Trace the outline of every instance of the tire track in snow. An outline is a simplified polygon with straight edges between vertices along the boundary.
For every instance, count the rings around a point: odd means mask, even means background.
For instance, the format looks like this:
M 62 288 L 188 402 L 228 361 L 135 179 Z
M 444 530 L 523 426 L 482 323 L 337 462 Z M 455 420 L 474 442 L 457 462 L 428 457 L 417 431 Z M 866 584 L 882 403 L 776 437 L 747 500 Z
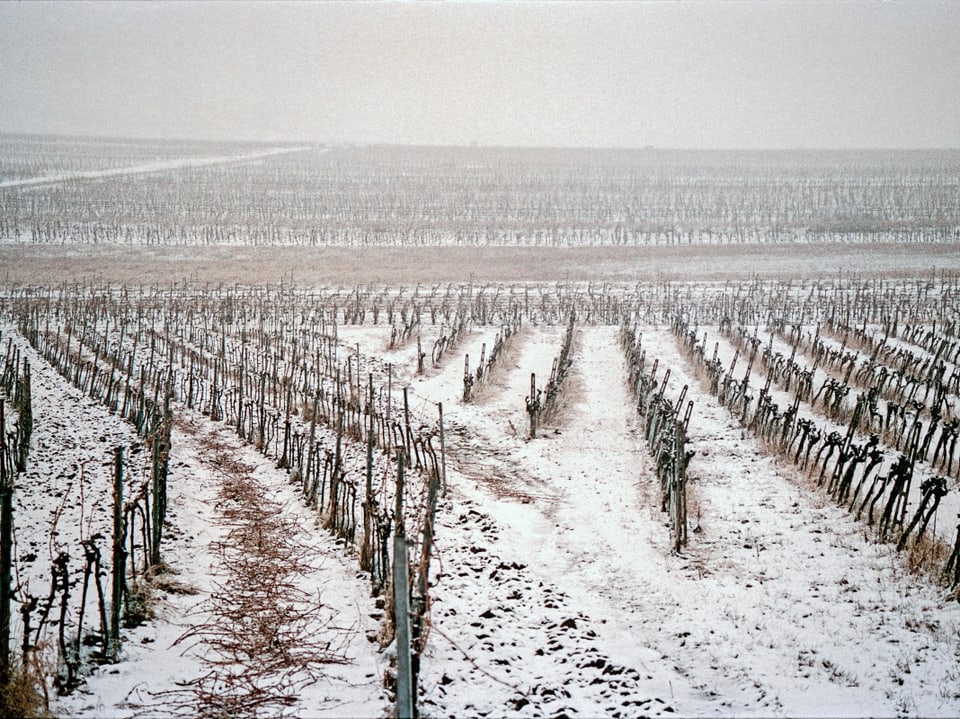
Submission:
M 528 380 L 527 366 L 539 350 L 525 346 L 499 397 L 491 397 L 487 415 L 462 430 L 472 440 L 452 452 L 474 450 L 472 471 L 483 467 L 482 447 L 495 446 L 496 457 L 486 460 L 486 472 L 523 488 L 542 487 L 540 492 L 520 495 L 518 502 L 488 478 L 470 482 L 460 473 L 450 483 L 458 487 L 438 517 L 437 554 L 442 566 L 433 590 L 432 622 L 444 635 L 431 637 L 421 676 L 425 703 L 432 712 L 478 715 L 492 714 L 594 716 L 671 715 L 680 699 L 689 704 L 690 684 L 643 637 L 639 612 L 649 591 L 638 571 L 623 571 L 627 565 L 644 563 L 662 529 L 639 504 L 644 497 L 635 480 L 645 461 L 634 433 L 634 411 L 624 384 L 625 368 L 614 327 L 581 329 L 564 421 L 531 442 L 504 436 L 503 418 L 520 399 L 514 396 Z M 463 667 L 462 653 L 483 670 L 479 674 Z
M 168 171 L 173 170 L 222 164 L 249 162 L 277 155 L 314 149 L 310 147 L 296 147 L 294 148 L 275 148 L 266 151 L 237 155 L 210 157 L 190 157 L 159 161 L 138 165 L 97 170 L 81 171 L 56 175 L 10 180 L 0 182 L 0 188 L 21 187 L 31 187 L 82 179 L 93 179 Z

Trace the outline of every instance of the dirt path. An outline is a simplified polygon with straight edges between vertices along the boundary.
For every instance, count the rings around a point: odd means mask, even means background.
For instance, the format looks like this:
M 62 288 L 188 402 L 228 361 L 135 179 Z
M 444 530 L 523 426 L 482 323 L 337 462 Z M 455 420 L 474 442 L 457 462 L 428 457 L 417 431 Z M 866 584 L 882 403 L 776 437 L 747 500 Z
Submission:
M 223 430 L 198 435 L 204 462 L 213 468 L 218 481 L 217 520 L 225 534 L 210 547 L 218 560 L 214 575 L 214 590 L 200 608 L 206 620 L 188 629 L 179 642 L 198 650 L 205 672 L 189 685 L 197 714 L 259 715 L 263 712 L 276 713 L 284 707 L 297 706 L 305 689 L 324 678 L 329 665 L 348 663 L 347 656 L 339 650 L 349 642 L 349 627 L 336 627 L 332 616 L 309 581 L 319 568 L 300 538 L 308 530 L 283 506 L 284 492 L 266 486 L 256 478 L 255 466 L 239 459 L 237 447 L 225 441 Z
M 960 254 L 955 243 L 849 244 L 838 243 L 714 245 L 570 247 L 434 247 L 406 246 L 346 247 L 162 246 L 13 244 L 0 240 L 0 267 L 7 268 L 6 283 L 54 283 L 79 281 L 106 274 L 112 281 L 143 284 L 188 280 L 198 283 L 250 284 L 275 283 L 292 279 L 298 284 L 327 284 L 345 286 L 368 283 L 467 282 L 545 282 L 569 280 L 626 282 L 672 280 L 716 281 L 739 280 L 757 274 L 768 279 L 823 275 L 827 268 L 875 276 L 898 277 L 917 276 L 934 268 L 951 272 L 960 271 Z
M 525 327 L 515 339 L 507 355 L 477 392 L 478 398 L 470 404 L 455 404 L 447 408 L 450 463 L 453 468 L 474 480 L 491 488 L 496 496 L 517 498 L 528 502 L 535 496 L 552 502 L 555 488 L 544 482 L 539 472 L 528 467 L 542 457 L 542 447 L 528 442 L 529 426 L 524 399 L 530 392 L 530 373 L 537 373 L 539 387 L 546 383 L 553 359 L 559 351 L 563 334 L 562 327 Z M 544 437 L 553 433 L 553 428 L 542 428 Z M 525 464 L 517 464 L 517 457 L 524 457 Z

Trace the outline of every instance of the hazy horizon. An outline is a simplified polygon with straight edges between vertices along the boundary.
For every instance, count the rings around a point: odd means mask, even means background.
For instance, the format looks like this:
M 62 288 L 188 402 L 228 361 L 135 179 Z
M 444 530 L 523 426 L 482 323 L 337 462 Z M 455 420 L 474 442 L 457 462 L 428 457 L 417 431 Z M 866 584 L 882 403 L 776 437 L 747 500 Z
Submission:
M 641 146 L 534 145 L 422 143 L 387 142 L 329 141 L 310 139 L 281 139 L 269 140 L 191 137 L 160 137 L 29 132 L 0 130 L 0 137 L 20 137 L 47 140 L 60 140 L 85 142 L 162 144 L 251 145 L 293 146 L 343 148 L 386 147 L 394 148 L 515 150 L 546 151 L 615 151 L 681 153 L 774 154 L 809 154 L 824 153 L 831 154 L 854 153 L 932 153 L 941 152 L 960 153 L 960 143 L 954 146 L 902 147 L 664 147 L 651 145 Z
M 960 2 L 786 2 L 383 2 L 162 2 L 0 2 L 0 41 L 5 49 L 0 89 L 0 133 L 68 136 L 94 139 L 304 143 L 476 147 L 696 150 L 936 150 L 960 148 Z

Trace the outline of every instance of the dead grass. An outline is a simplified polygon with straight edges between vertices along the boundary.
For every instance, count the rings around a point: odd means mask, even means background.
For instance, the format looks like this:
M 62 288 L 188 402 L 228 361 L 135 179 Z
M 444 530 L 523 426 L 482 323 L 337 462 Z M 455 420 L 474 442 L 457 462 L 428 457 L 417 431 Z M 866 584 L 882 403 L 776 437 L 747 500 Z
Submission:
M 51 667 L 45 669 L 40 666 L 38 657 L 47 655 L 37 647 L 31 654 L 34 662 L 25 665 L 16 657 L 12 658 L 7 684 L 0 685 L 0 717 L 13 717 L 25 719 L 45 719 L 51 717 L 46 689 L 45 676 L 53 676 L 56 670 Z
M 572 413 L 576 412 L 585 395 L 585 381 L 578 370 L 577 372 L 579 352 L 579 335 L 574 342 L 573 365 L 564 379 L 552 410 L 543 417 L 542 427 L 555 429 L 560 428 L 567 423 Z
M 167 570 L 152 577 L 149 584 L 150 588 L 169 594 L 176 595 L 194 596 L 198 594 L 200 590 L 193 586 L 177 580 L 171 570 Z
M 688 525 L 688 533 L 700 535 L 704 533 L 703 518 L 701 502 L 696 492 L 691 490 L 691 482 L 688 480 L 685 485 L 686 489 L 686 498 Z
M 502 385 L 497 381 L 504 372 L 504 368 L 515 368 L 522 346 L 528 337 L 527 326 L 523 325 L 508 339 L 502 348 L 492 369 L 480 385 L 474 384 L 471 395 L 471 404 L 481 404 L 489 395 L 493 388 L 502 389 Z
M 909 539 L 905 548 L 904 557 L 906 567 L 910 574 L 923 577 L 932 583 L 936 583 L 942 581 L 943 570 L 952 550 L 944 541 L 931 538 L 928 533 L 917 543 L 913 538 Z
M 267 496 L 255 476 L 255 468 L 235 458 L 235 451 L 212 434 L 199 439 L 218 469 L 220 483 L 218 509 L 221 524 L 229 530 L 224 540 L 213 545 L 220 558 L 221 571 L 211 595 L 202 605 L 211 618 L 190 628 L 174 643 L 188 648 L 199 646 L 208 673 L 161 697 L 167 708 L 182 713 L 209 716 L 257 716 L 284 713 L 284 709 L 296 705 L 301 688 L 323 679 L 323 665 L 346 662 L 342 646 L 351 631 L 331 626 L 320 598 L 300 586 L 299 579 L 315 572 L 308 550 L 297 540 L 303 529 Z M 192 589 L 163 576 L 164 584 L 153 588 L 185 593 Z
M 504 282 L 568 280 L 623 281 L 678 279 L 723 280 L 760 272 L 769 277 L 820 276 L 826 268 L 854 270 L 882 276 L 910 276 L 933 267 L 960 271 L 960 258 L 955 244 L 841 243 L 769 244 L 759 245 L 701 245 L 613 247 L 354 247 L 173 247 L 105 245 L 0 245 L 0 265 L 8 269 L 0 279 L 4 283 L 52 284 L 100 277 L 114 282 L 167 284 L 189 278 L 196 282 L 260 284 L 292 280 L 299 284 L 405 283 L 455 281 Z

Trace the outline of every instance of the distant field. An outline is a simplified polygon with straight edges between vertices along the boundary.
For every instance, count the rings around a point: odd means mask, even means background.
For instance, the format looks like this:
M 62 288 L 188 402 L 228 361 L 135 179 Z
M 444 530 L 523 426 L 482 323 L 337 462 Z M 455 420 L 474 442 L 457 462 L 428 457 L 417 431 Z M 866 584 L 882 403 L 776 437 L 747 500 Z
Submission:
M 957 242 L 960 238 L 960 205 L 958 201 L 959 151 L 884 151 L 774 152 L 405 147 L 391 146 L 349 147 L 88 141 L 0 136 L 0 241 L 17 243 L 206 246 L 257 246 L 358 247 L 381 246 L 535 247 L 658 246 L 840 242 Z
M 719 280 L 739 278 L 754 274 L 769 278 L 808 277 L 848 272 L 894 276 L 918 276 L 934 270 L 960 271 L 960 246 L 953 244 L 852 244 L 764 245 L 568 248 L 456 248 L 452 247 L 288 248 L 203 247 L 183 248 L 103 246 L 0 245 L 3 284 L 51 284 L 97 277 L 114 282 L 151 284 L 183 281 L 255 284 L 293 279 L 297 285 L 466 281 L 472 278 L 481 282 L 538 281 L 569 279 L 630 282 L 657 278 Z

